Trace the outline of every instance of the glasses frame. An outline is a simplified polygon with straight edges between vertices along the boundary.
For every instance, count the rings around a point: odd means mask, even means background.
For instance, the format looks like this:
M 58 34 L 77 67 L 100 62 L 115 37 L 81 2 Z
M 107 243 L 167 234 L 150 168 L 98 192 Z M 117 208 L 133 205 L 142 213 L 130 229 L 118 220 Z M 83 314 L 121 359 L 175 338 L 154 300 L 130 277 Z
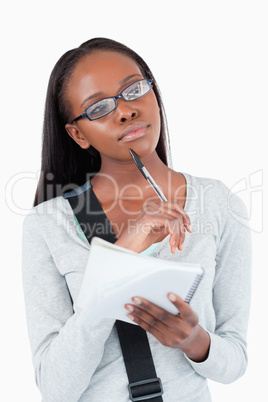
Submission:
M 131 102 L 136 100 L 139 99 L 147 94 L 152 90 L 152 86 L 151 85 L 153 81 L 153 80 L 148 79 L 145 78 L 138 80 L 124 88 L 119 94 L 113 97 L 109 97 L 101 99 L 88 106 L 81 115 L 72 120 L 70 124 L 71 124 L 85 117 L 87 117 L 89 121 L 94 121 L 99 119 L 107 115 L 117 108 L 117 99 L 121 98 L 123 99 L 127 102 Z M 108 112 L 101 116 L 94 119 L 91 119 L 87 114 L 87 110 L 99 102 L 104 100 L 107 99 L 113 99 L 115 104 L 114 108 L 112 109 Z M 142 95 L 134 99 L 128 100 L 124 98 L 123 93 L 125 91 L 130 87 L 135 84 L 142 81 L 146 81 L 149 85 L 150 87 L 149 91 Z

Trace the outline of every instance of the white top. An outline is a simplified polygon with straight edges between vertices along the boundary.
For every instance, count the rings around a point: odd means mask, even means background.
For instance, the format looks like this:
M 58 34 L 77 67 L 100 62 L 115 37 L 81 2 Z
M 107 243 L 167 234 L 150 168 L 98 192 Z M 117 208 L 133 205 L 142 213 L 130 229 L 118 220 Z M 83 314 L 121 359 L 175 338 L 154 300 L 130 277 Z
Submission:
M 81 284 L 90 246 L 80 233 L 71 208 L 67 199 L 58 197 L 36 206 L 25 219 L 23 235 L 23 279 L 28 328 L 36 380 L 44 402 L 98 402 L 102 401 L 129 402 L 127 375 L 113 319 L 104 319 L 93 322 L 87 328 L 79 327 L 76 323 L 79 312 L 75 307 Z M 167 236 L 154 250 L 153 257 L 202 264 L 205 274 L 191 302 L 191 306 L 199 316 L 200 324 L 211 336 L 210 352 L 206 361 L 199 363 L 192 362 L 179 350 L 163 346 L 152 335 L 148 335 L 157 374 L 161 379 L 164 391 L 163 398 L 165 402 L 191 401 L 206 402 L 211 401 L 206 378 L 223 383 L 230 383 L 244 374 L 247 365 L 246 340 L 250 300 L 250 284 L 251 250 L 250 230 L 240 222 L 248 215 L 243 202 L 220 181 L 195 177 L 184 174 L 187 181 L 187 197 L 185 209 L 191 220 L 193 233 L 187 233 L 183 250 L 171 253 Z

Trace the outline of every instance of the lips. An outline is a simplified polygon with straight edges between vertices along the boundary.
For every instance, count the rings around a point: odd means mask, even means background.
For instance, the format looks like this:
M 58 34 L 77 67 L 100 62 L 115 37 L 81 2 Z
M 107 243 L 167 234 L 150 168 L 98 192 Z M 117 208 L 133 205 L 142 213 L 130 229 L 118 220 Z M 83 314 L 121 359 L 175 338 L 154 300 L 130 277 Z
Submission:
M 129 141 L 136 138 L 140 138 L 139 137 L 144 135 L 148 127 L 148 125 L 144 123 L 140 123 L 142 124 L 137 124 L 128 126 L 123 132 L 119 139 L 119 141 L 122 140 L 126 141 L 129 140 Z

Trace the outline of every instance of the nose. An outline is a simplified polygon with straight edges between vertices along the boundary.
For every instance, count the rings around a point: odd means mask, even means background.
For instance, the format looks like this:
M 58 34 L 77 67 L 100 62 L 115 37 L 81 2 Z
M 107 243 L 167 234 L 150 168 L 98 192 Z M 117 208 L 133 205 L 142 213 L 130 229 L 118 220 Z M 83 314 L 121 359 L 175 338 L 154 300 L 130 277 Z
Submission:
M 121 122 L 129 121 L 134 119 L 138 116 L 138 112 L 135 106 L 135 101 L 133 102 L 126 102 L 126 101 L 122 99 L 118 99 L 117 102 L 116 114 L 116 118 Z

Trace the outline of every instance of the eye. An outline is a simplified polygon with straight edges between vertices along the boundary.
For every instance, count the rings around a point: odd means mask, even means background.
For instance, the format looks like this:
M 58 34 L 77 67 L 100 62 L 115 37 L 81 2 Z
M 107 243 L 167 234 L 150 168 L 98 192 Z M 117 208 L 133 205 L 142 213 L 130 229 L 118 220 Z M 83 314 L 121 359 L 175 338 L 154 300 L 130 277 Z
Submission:
M 114 101 L 110 99 L 104 99 L 94 104 L 87 109 L 87 116 L 88 114 L 89 118 L 94 119 L 98 118 L 104 115 L 109 113 L 114 107 Z
M 135 84 L 135 86 L 128 88 L 128 91 L 123 95 L 129 100 L 135 99 L 142 95 L 141 86 L 140 84 Z
M 151 87 L 147 80 L 143 79 L 145 80 L 143 80 L 136 82 L 125 89 L 122 94 L 125 99 L 125 100 L 129 101 L 137 99 L 141 97 L 147 93 L 151 90 Z
M 108 109 L 107 105 L 103 104 L 100 104 L 96 106 L 95 105 L 94 109 L 90 111 L 91 116 L 92 115 L 95 115 L 103 113 L 105 113 Z

